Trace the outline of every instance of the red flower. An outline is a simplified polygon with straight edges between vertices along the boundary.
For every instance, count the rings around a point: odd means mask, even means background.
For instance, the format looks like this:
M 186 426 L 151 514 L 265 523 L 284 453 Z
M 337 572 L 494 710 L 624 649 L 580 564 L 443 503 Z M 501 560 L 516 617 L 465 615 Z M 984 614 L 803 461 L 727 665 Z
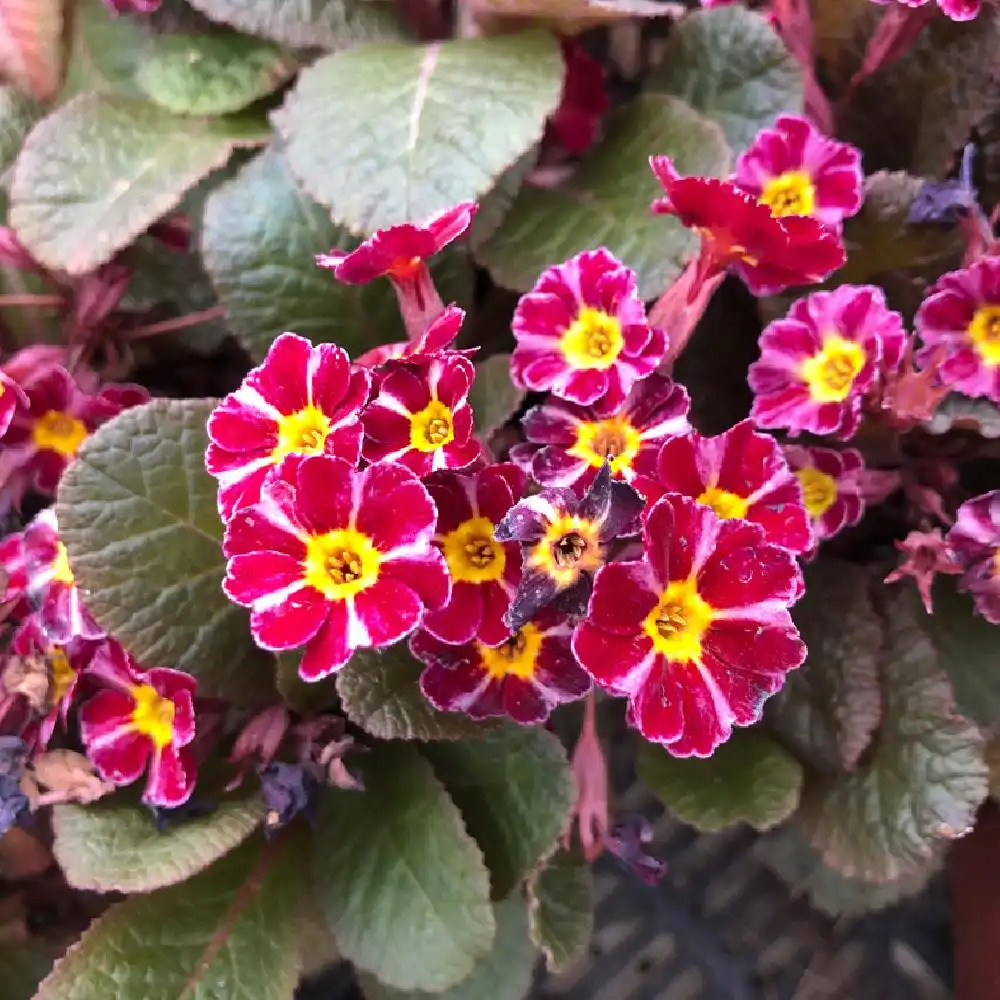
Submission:
M 452 581 L 451 598 L 441 609 L 425 611 L 421 627 L 443 643 L 464 644 L 475 640 L 487 646 L 498 646 L 509 638 L 509 630 L 502 620 L 517 590 L 521 574 L 521 551 L 516 542 L 500 543 L 493 538 L 494 529 L 524 491 L 524 476 L 514 465 L 497 463 L 474 474 L 441 473 L 430 478 L 425 485 L 438 510 L 438 519 L 434 542 L 444 555 Z
M 690 430 L 687 415 L 691 403 L 686 391 L 665 375 L 654 373 L 636 384 L 616 414 L 602 416 L 597 410 L 555 399 L 529 409 L 520 423 L 528 444 L 514 445 L 510 457 L 544 486 L 571 486 L 582 489 L 589 485 L 607 459 L 614 477 L 630 482 L 640 473 L 651 471 L 660 445 L 667 437 Z
M 356 648 L 382 647 L 398 641 L 416 627 L 425 608 L 442 608 L 450 598 L 450 583 L 444 558 L 431 543 L 437 514 L 428 492 L 411 471 L 397 464 L 378 463 L 360 472 L 343 460 L 327 456 L 285 459 L 265 480 L 258 502 L 236 512 L 226 527 L 224 551 L 229 561 L 223 588 L 233 602 L 251 608 L 251 630 L 258 645 L 269 650 L 285 650 L 306 646 L 299 670 L 305 681 L 317 680 L 341 668 Z
M 0 578 L 4 585 L 3 605 L 7 608 L 6 615 L 9 620 L 19 620 L 27 616 L 32 611 L 27 592 L 28 582 L 23 541 L 23 533 L 16 533 L 7 536 L 0 544 Z
M 410 650 L 425 666 L 420 678 L 421 690 L 429 702 L 439 710 L 462 712 L 475 719 L 507 715 L 521 725 L 544 722 L 556 706 L 585 696 L 591 688 L 590 679 L 577 662 L 570 648 L 572 631 L 565 617 L 547 609 L 497 648 L 474 641 L 461 645 L 447 645 L 423 630 L 418 631 L 410 639 Z
M 101 777 L 117 785 L 133 784 L 149 767 L 143 802 L 160 807 L 175 808 L 188 800 L 195 785 L 195 763 L 187 747 L 195 737 L 195 716 L 193 700 L 197 684 L 194 678 L 177 670 L 162 668 L 140 671 L 128 653 L 116 643 L 107 643 L 92 659 L 87 672 L 88 677 L 104 682 L 106 687 L 84 703 L 80 710 L 80 733 L 88 756 Z
M 466 468 L 480 456 L 481 444 L 473 434 L 473 414 L 467 398 L 476 371 L 472 362 L 453 351 L 415 364 L 405 362 L 392 365 L 382 379 L 377 394 L 363 414 L 364 430 L 363 456 L 370 462 L 386 460 L 403 464 L 421 477 L 438 470 Z
M 795 115 L 780 115 L 773 128 L 760 130 L 751 147 L 738 158 L 734 182 L 769 207 L 773 215 L 780 217 L 795 215 L 810 216 L 831 227 L 838 229 L 843 219 L 857 213 L 863 201 L 863 175 L 860 151 L 853 146 L 826 137 L 806 118 Z
M 69 563 L 67 551 L 59 537 L 54 508 L 46 508 L 26 527 L 23 542 L 28 598 L 37 609 L 39 625 L 50 642 L 64 644 L 76 637 L 87 639 L 102 639 L 105 634 L 84 606 Z
M 982 5 L 982 0 L 937 0 L 938 6 L 945 15 L 956 21 L 968 21 L 976 18 L 980 12 Z M 916 8 L 925 6 L 931 0 L 872 0 L 872 2 L 882 5 L 893 3 L 899 3 L 907 7 Z
M 784 451 L 788 464 L 801 485 L 804 504 L 811 520 L 816 545 L 861 520 L 865 506 L 864 481 L 864 464 L 860 451 L 848 448 L 841 450 L 811 446 L 786 445 Z
M 662 445 L 650 475 L 637 477 L 634 484 L 650 506 L 666 493 L 682 494 L 710 507 L 721 519 L 742 519 L 761 525 L 766 541 L 796 553 L 803 553 L 812 546 L 813 536 L 799 481 L 791 471 L 779 445 L 769 436 L 755 432 L 752 420 L 745 420 L 716 437 L 705 437 L 695 432 L 673 438 Z
M 288 332 L 276 338 L 262 364 L 249 372 L 238 390 L 225 397 L 208 418 L 209 446 L 206 453 L 206 470 L 219 480 L 218 508 L 224 521 L 238 508 L 256 502 L 266 473 L 288 455 L 334 455 L 357 465 L 360 455 L 362 428 L 360 413 L 370 391 L 370 375 L 363 370 L 352 370 L 347 353 L 330 343 L 313 347 L 308 340 Z
M 960 588 L 971 594 L 977 611 L 991 624 L 1000 624 L 1000 490 L 995 490 L 970 500 L 960 506 L 955 523 L 947 537 L 948 545 L 964 572 L 960 580 Z
M 775 216 L 769 207 L 732 182 L 704 177 L 681 177 L 668 156 L 653 156 L 650 161 L 654 173 L 664 189 L 665 197 L 653 202 L 653 212 L 676 215 L 683 225 L 696 231 L 702 238 L 700 269 L 703 281 L 731 265 L 753 294 L 759 296 L 774 294 L 792 286 L 819 282 L 844 264 L 846 255 L 839 237 L 815 219 L 805 216 Z
M 511 358 L 511 375 L 519 386 L 538 391 L 547 391 L 583 406 L 595 406 L 603 415 L 619 410 L 634 383 L 650 375 L 662 359 L 667 344 L 663 331 L 649 327 L 643 303 L 638 295 L 634 273 L 614 257 L 606 248 L 580 253 L 564 263 L 544 271 L 532 290 L 520 298 L 511 324 L 517 344 Z
M 647 740 L 660 743 L 676 756 L 707 756 L 731 735 L 732 725 L 747 726 L 759 720 L 766 698 L 780 689 L 788 672 L 801 664 L 806 652 L 787 610 L 802 594 L 802 578 L 792 553 L 763 541 L 761 528 L 741 520 L 720 520 L 711 509 L 682 496 L 666 495 L 653 506 L 643 526 L 644 560 L 607 564 L 598 572 L 586 619 L 575 628 L 572 650 L 598 686 L 629 699 L 628 719 Z
M 548 132 L 568 153 L 576 155 L 586 152 L 594 142 L 602 118 L 609 108 L 609 101 L 605 88 L 604 68 L 600 62 L 587 53 L 578 40 L 561 36 L 560 41 L 565 70 L 563 89 L 559 104 L 548 120 Z
M 439 356 L 449 349 L 458 335 L 465 318 L 465 311 L 453 304 L 447 307 L 427 328 L 417 340 L 397 342 L 380 345 L 366 352 L 356 359 L 356 364 L 365 368 L 376 368 L 389 361 L 406 359 L 413 361 Z M 472 353 L 466 351 L 456 353 Z

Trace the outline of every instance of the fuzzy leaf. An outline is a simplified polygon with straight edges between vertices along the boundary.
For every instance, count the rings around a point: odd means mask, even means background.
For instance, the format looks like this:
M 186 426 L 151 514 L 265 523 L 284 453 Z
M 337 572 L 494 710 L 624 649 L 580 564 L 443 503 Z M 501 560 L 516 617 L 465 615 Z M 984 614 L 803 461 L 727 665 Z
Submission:
M 488 440 L 491 434 L 504 425 L 518 411 L 526 392 L 513 384 L 510 372 L 510 354 L 492 355 L 476 365 L 476 374 L 469 398 L 474 413 L 476 433 L 484 440 Z
M 411 655 L 404 641 L 381 651 L 357 650 L 347 664 L 337 675 L 337 689 L 342 701 L 343 710 L 350 720 L 379 739 L 428 740 L 451 740 L 471 738 L 484 733 L 484 727 L 461 714 L 438 711 L 426 701 L 419 687 L 420 665 Z
M 640 748 L 637 763 L 641 779 L 671 813 L 700 830 L 717 831 L 741 821 L 760 831 L 769 829 L 787 818 L 798 805 L 803 777 L 802 766 L 767 735 L 755 730 L 735 730 L 730 740 L 721 746 L 707 759 L 678 759 L 661 747 L 644 741 Z
M 10 220 L 23 242 L 44 265 L 82 275 L 106 261 L 177 204 L 188 189 L 227 160 L 236 146 L 258 143 L 262 137 L 250 118 L 183 119 L 143 102 L 88 94 L 79 96 L 44 119 L 30 134 L 15 167 Z
M 45 107 L 36 100 L 13 87 L 0 86 L 0 172 L 4 172 L 12 165 L 20 151 L 23 141 L 31 128 L 42 116 Z
M 360 977 L 363 992 L 366 1000 L 492 1000 L 522 1000 L 529 991 L 537 952 L 529 936 L 526 906 L 519 893 L 495 906 L 496 934 L 493 947 L 489 954 L 477 963 L 471 975 L 452 988 L 442 993 L 405 992 L 384 986 L 371 976 L 364 975 Z
M 96 93 L 141 99 L 143 95 L 135 83 L 135 76 L 150 43 L 147 18 L 125 16 L 111 17 L 104 0 L 75 0 L 69 59 L 64 86 L 60 96 L 60 104 L 75 96 L 86 93 Z
M 649 155 L 663 153 L 673 157 L 681 173 L 723 175 L 730 166 L 730 155 L 721 129 L 675 97 L 646 94 L 607 120 L 603 141 L 584 158 L 573 178 L 551 190 L 524 186 L 496 233 L 476 253 L 498 283 L 522 292 L 529 289 L 544 269 L 586 249 L 604 245 L 637 272 L 640 295 L 646 300 L 657 296 L 677 277 L 684 262 L 697 246 L 697 238 L 672 217 L 652 215 L 648 206 L 663 193 L 648 165 Z
M 469 234 L 469 244 L 474 252 L 491 237 L 508 213 L 527 178 L 537 163 L 540 148 L 536 146 L 529 150 L 512 165 L 505 170 L 492 189 L 481 198 Z
M 377 745 L 361 764 L 366 790 L 361 793 L 330 790 L 321 806 L 314 859 L 315 883 L 318 899 L 344 957 L 396 989 L 441 992 L 464 980 L 492 947 L 495 923 L 489 900 L 489 874 L 478 847 L 463 827 L 461 815 L 427 762 L 410 745 Z
M 838 776 L 809 775 L 806 782 L 799 818 L 803 829 L 826 863 L 847 877 L 869 881 L 894 881 L 922 868 L 944 842 L 967 833 L 988 790 L 983 738 L 977 727 L 956 713 L 952 691 L 946 677 L 940 672 L 937 652 L 918 624 L 915 593 L 894 594 L 886 603 L 887 642 L 881 666 L 885 714 L 869 754 L 855 772 Z
M 257 648 L 250 638 L 247 613 L 229 602 L 220 587 L 226 566 L 221 549 L 222 527 L 216 508 L 216 483 L 204 470 L 204 453 L 207 443 L 206 423 L 212 401 L 162 399 L 126 411 L 100 428 L 83 444 L 77 459 L 61 478 L 56 504 L 57 518 L 76 579 L 96 620 L 145 666 L 166 665 L 187 671 L 200 679 L 199 694 L 226 698 L 238 704 L 253 704 L 273 693 L 273 656 Z
M 284 837 L 263 847 L 256 838 L 188 881 L 150 894 L 137 895 L 115 905 L 93 923 L 42 984 L 35 1000 L 151 1000 L 155 998 L 194 1000 L 291 1000 L 298 981 L 297 929 L 304 867 L 294 841 Z
M 467 829 L 481 847 L 491 874 L 493 899 L 504 899 L 542 858 L 552 851 L 565 827 L 575 798 L 575 787 L 564 750 L 556 737 L 542 729 L 507 725 L 478 740 L 433 744 L 423 750 L 461 812 Z
M 767 719 L 784 741 L 814 767 L 830 771 L 853 770 L 879 724 L 882 708 L 878 663 L 883 643 L 883 622 L 871 604 L 871 574 L 866 568 L 834 559 L 822 559 L 810 565 L 806 572 L 806 594 L 792 614 L 809 651 L 804 665 L 789 675 L 783 688 L 767 705 Z
M 738 5 L 696 11 L 683 18 L 671 33 L 661 63 L 649 81 L 650 89 L 676 95 L 721 127 L 733 151 L 738 153 L 749 147 L 760 129 L 771 125 L 780 113 L 801 113 L 803 105 L 803 82 L 801 68 L 764 16 Z
M 53 957 L 37 945 L 18 943 L 0 944 L 0 980 L 4 985 L 4 1000 L 31 1000 L 35 997 L 39 984 L 51 970 L 53 966 Z
M 474 0 L 477 12 L 505 17 L 523 18 L 555 25 L 561 33 L 573 33 L 603 25 L 609 25 L 636 17 L 659 17 L 672 15 L 671 6 L 654 0 Z
M 581 857 L 564 850 L 560 850 L 534 873 L 528 883 L 529 927 L 532 939 L 545 955 L 548 969 L 553 972 L 559 972 L 571 965 L 583 953 L 590 941 L 593 929 L 593 879 L 589 867 Z
M 63 66 L 63 7 L 62 0 L 0 0 L 0 76 L 39 100 L 47 101 L 55 96 L 60 86 Z
M 212 814 L 171 825 L 163 832 L 158 831 L 150 811 L 136 803 L 104 802 L 85 807 L 73 804 L 56 806 L 54 810 L 55 840 L 53 850 L 67 880 L 74 888 L 102 892 L 144 892 L 181 882 L 202 870 L 246 840 L 259 823 L 263 813 L 261 801 L 255 796 L 225 797 Z
M 297 61 L 275 44 L 233 32 L 220 32 L 216 34 L 159 36 L 151 50 L 139 65 L 136 76 L 137 85 L 153 102 L 177 114 L 216 115 L 237 111 L 272 92 L 292 76 L 297 68 Z
M 294 711 L 304 714 L 316 713 L 336 705 L 338 697 L 335 677 L 329 677 L 317 682 L 308 682 L 302 679 L 298 671 L 302 656 L 302 650 L 292 650 L 278 654 L 276 685 L 279 693 L 287 705 Z
M 303 72 L 284 106 L 272 116 L 287 143 L 288 162 L 310 195 L 331 208 L 333 217 L 353 231 L 369 233 L 378 228 L 424 218 L 466 200 L 478 198 L 492 188 L 497 178 L 540 139 L 546 118 L 558 105 L 562 84 L 562 61 L 555 39 L 545 32 L 449 41 L 420 46 L 396 44 L 372 46 L 321 59 Z

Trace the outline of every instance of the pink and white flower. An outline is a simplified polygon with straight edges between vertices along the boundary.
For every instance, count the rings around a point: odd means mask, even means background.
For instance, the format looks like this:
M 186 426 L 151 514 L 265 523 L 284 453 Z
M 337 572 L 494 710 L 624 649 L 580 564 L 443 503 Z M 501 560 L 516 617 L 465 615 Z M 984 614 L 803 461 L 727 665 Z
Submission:
M 4 586 L 2 602 L 6 608 L 7 619 L 16 621 L 21 620 L 32 611 L 28 595 L 28 581 L 22 532 L 10 534 L 0 542 L 0 572 Z
M 975 19 L 979 14 L 982 8 L 982 0 L 937 0 L 937 5 L 946 16 L 955 21 L 967 21 Z M 914 9 L 926 6 L 931 0 L 872 0 L 872 2 L 882 5 L 896 3 Z
M 356 359 L 356 365 L 365 368 L 376 369 L 393 360 L 404 360 L 416 361 L 439 356 L 448 351 L 459 334 L 465 318 L 465 311 L 453 304 L 445 308 L 443 312 L 431 323 L 420 337 L 413 341 L 405 341 L 383 344 L 369 350 Z M 472 351 L 455 352 L 466 354 Z
M 947 537 L 949 548 L 964 571 L 959 582 L 960 588 L 971 595 L 977 611 L 991 624 L 1000 624 L 1000 490 L 995 490 L 969 500 L 960 506 L 956 520 Z
M 860 452 L 850 448 L 840 450 L 822 447 L 793 445 L 789 444 L 784 447 L 785 456 L 792 471 L 798 479 L 802 490 L 803 501 L 811 521 L 816 544 L 837 534 L 842 530 L 859 522 L 865 509 L 864 479 L 864 462 Z

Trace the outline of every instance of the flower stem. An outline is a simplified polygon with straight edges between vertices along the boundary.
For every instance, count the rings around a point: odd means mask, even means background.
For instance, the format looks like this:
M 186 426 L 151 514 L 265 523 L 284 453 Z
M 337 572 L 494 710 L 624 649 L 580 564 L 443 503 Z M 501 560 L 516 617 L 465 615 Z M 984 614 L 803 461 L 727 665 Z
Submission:
M 166 333 L 184 329 L 224 316 L 224 307 L 220 304 L 204 310 L 125 331 L 125 336 L 130 342 Z
M 0 308 L 7 307 L 44 307 L 59 306 L 64 304 L 64 299 L 61 295 L 53 294 L 13 294 L 0 296 Z

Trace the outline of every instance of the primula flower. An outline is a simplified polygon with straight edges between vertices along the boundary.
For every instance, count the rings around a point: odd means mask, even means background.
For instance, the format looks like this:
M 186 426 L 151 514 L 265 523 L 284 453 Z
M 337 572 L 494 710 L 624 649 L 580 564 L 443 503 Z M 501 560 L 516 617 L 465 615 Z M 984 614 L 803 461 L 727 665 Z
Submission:
M 336 279 L 347 284 L 366 284 L 382 276 L 388 277 L 392 283 L 410 339 L 419 339 L 431 322 L 440 315 L 444 308 L 427 265 L 428 260 L 467 231 L 477 210 L 475 202 L 463 202 L 418 224 L 406 223 L 379 230 L 352 251 L 332 250 L 316 257 L 316 264 L 332 271 Z
M 198 684 L 193 677 L 174 669 L 157 668 L 141 671 L 126 651 L 116 643 L 108 643 L 94 655 L 87 672 L 88 678 L 102 682 L 107 686 L 82 704 L 80 711 L 80 733 L 88 757 L 101 777 L 116 785 L 132 785 L 149 767 L 143 801 L 154 806 L 173 808 L 187 802 L 193 790 L 196 778 L 194 761 L 187 747 L 195 737 L 194 695 Z
M 0 437 L 6 432 L 10 425 L 15 413 L 19 406 L 26 408 L 28 404 L 28 398 L 16 381 L 5 373 L 0 372 Z
M 808 216 L 788 215 L 779 217 L 753 195 L 730 181 L 698 176 L 681 177 L 668 156 L 652 156 L 650 162 L 654 173 L 664 189 L 665 197 L 655 200 L 651 207 L 655 213 L 675 215 L 683 225 L 698 233 L 702 240 L 698 269 L 702 282 L 731 266 L 755 296 L 774 294 L 792 286 L 819 282 L 844 264 L 846 255 L 839 237 L 817 220 Z
M 608 111 L 609 101 L 605 88 L 605 77 L 603 65 L 591 56 L 575 38 L 561 37 L 560 43 L 565 70 L 563 89 L 559 104 L 549 119 L 548 128 L 552 137 L 570 154 L 578 155 L 587 151 L 595 140 L 602 116 Z
M 70 566 L 66 548 L 60 538 L 54 509 L 50 507 L 39 513 L 25 529 L 23 541 L 28 598 L 37 609 L 39 626 L 50 642 L 64 644 L 76 637 L 87 639 L 101 639 L 105 634 L 84 606 Z
M 520 424 L 528 443 L 514 445 L 510 457 L 543 486 L 586 488 L 607 460 L 614 477 L 630 482 L 639 474 L 652 469 L 659 446 L 666 438 L 689 430 L 688 414 L 690 401 L 686 391 L 665 375 L 655 373 L 633 386 L 621 409 L 610 415 L 602 415 L 598 410 L 555 399 L 529 409 Z
M 517 343 L 511 358 L 511 375 L 518 386 L 537 391 L 547 391 L 583 406 L 594 406 L 607 415 L 620 408 L 634 383 L 652 374 L 667 348 L 664 332 L 649 326 L 643 302 L 638 296 L 635 275 L 605 248 L 579 253 L 564 263 L 545 270 L 531 291 L 521 297 L 512 319 L 512 331 Z
M 453 352 L 418 363 L 393 363 L 382 379 L 377 394 L 363 414 L 364 432 L 363 455 L 368 462 L 387 461 L 402 463 L 421 477 L 438 470 L 466 468 L 481 454 L 481 444 L 473 434 L 473 414 L 467 398 L 476 371 L 470 359 Z
M 493 538 L 494 529 L 524 492 L 524 474 L 513 465 L 505 463 L 489 466 L 474 474 L 440 473 L 424 483 L 439 512 L 434 542 L 444 555 L 452 581 L 451 598 L 442 608 L 425 612 L 420 626 L 439 640 L 450 644 L 465 644 L 475 639 L 487 646 L 497 646 L 509 639 L 509 630 L 502 620 L 517 590 L 521 574 L 521 554 L 519 545 L 513 542 L 501 543 Z
M 643 526 L 644 560 L 606 564 L 597 574 L 586 619 L 575 627 L 573 652 L 598 686 L 629 699 L 627 719 L 648 740 L 663 744 L 674 756 L 707 756 L 731 735 L 732 725 L 745 726 L 759 721 L 766 698 L 780 689 L 788 672 L 802 663 L 806 650 L 786 609 L 800 597 L 804 586 L 793 554 L 763 541 L 762 528 L 739 519 L 720 520 L 711 509 L 683 496 L 666 495 L 653 506 Z
M 413 341 L 406 341 L 383 344 L 373 348 L 356 358 L 355 363 L 363 368 L 376 368 L 392 360 L 409 360 L 414 361 L 438 356 L 449 349 L 460 332 L 465 316 L 465 311 L 453 304 L 445 308 L 443 312 L 431 323 L 420 337 Z M 462 351 L 457 353 L 468 354 L 472 351 Z
M 20 620 L 31 612 L 31 605 L 27 595 L 28 583 L 23 541 L 23 533 L 13 533 L 0 541 L 0 579 L 5 587 L 2 602 L 7 607 L 6 614 L 8 620 Z
M 420 678 L 421 690 L 429 702 L 439 710 L 462 712 L 475 719 L 506 715 L 522 725 L 543 722 L 557 705 L 584 697 L 591 688 L 590 679 L 577 662 L 570 648 L 572 631 L 565 616 L 547 608 L 497 648 L 475 641 L 460 645 L 448 645 L 421 629 L 410 638 L 410 650 L 425 666 Z
M 229 561 L 223 588 L 232 601 L 251 609 L 251 632 L 264 649 L 285 650 L 306 646 L 298 672 L 307 681 L 315 681 L 341 668 L 356 648 L 382 647 L 396 642 L 415 628 L 425 608 L 443 608 L 450 596 L 450 583 L 443 555 L 431 544 L 437 513 L 427 490 L 409 469 L 393 463 L 377 463 L 360 472 L 344 460 L 328 456 L 288 457 L 265 478 L 259 501 L 236 512 L 227 525 L 223 549 Z
M 784 451 L 788 464 L 801 485 L 803 502 L 811 520 L 816 546 L 821 541 L 832 537 L 845 528 L 859 522 L 865 509 L 864 480 L 864 465 L 861 453 L 851 447 L 840 450 L 811 446 L 786 445 Z
M 755 432 L 752 420 L 745 420 L 716 437 L 705 437 L 695 432 L 672 438 L 662 445 L 650 475 L 638 477 L 633 483 L 651 506 L 665 493 L 682 494 L 710 507 L 722 519 L 742 519 L 761 525 L 766 541 L 796 553 L 806 552 L 813 544 L 813 536 L 799 481 L 789 468 L 779 445 L 769 436 Z
M 761 130 L 750 147 L 738 159 L 734 179 L 736 184 L 768 206 L 773 216 L 810 216 L 836 229 L 845 218 L 856 214 L 863 201 L 863 175 L 860 151 L 851 145 L 830 139 L 817 130 L 808 119 L 795 115 L 780 115 L 774 127 Z
M 504 619 L 512 632 L 517 632 L 543 608 L 558 599 L 560 609 L 575 614 L 583 610 L 590 592 L 592 574 L 604 563 L 607 545 L 626 530 L 640 514 L 644 503 L 639 494 L 626 483 L 611 479 L 610 465 L 606 462 L 582 497 L 570 488 L 547 488 L 518 502 L 495 528 L 494 538 L 502 542 L 517 540 L 523 547 L 523 572 L 517 593 Z
M 943 275 L 930 290 L 916 314 L 915 327 L 925 346 L 916 355 L 917 364 L 925 368 L 937 364 L 938 377 L 943 385 L 969 396 L 985 396 L 1000 403 L 1000 257 L 986 257 L 966 268 Z
M 968 501 L 960 506 L 955 523 L 946 537 L 951 551 L 964 571 L 960 579 L 960 588 L 972 596 L 977 611 L 991 624 L 1000 624 L 1000 490 L 995 490 Z
M 289 455 L 334 455 L 356 465 L 360 456 L 362 429 L 360 413 L 370 391 L 370 374 L 359 369 L 352 370 L 347 354 L 339 347 L 327 343 L 313 347 L 309 341 L 292 333 L 284 333 L 275 340 L 262 364 L 248 372 L 239 389 L 224 398 L 208 418 L 209 445 L 206 454 L 206 470 L 219 481 L 218 505 L 221 517 L 226 521 L 237 508 L 256 502 L 266 473 Z
M 750 416 L 761 426 L 787 428 L 794 436 L 804 431 L 850 439 L 859 425 L 863 395 L 879 382 L 883 372 L 893 372 L 899 365 L 906 339 L 901 316 L 887 307 L 883 292 L 878 287 L 845 285 L 829 292 L 818 292 L 794 302 L 786 317 L 772 322 L 760 335 L 761 358 L 749 367 L 748 379 L 755 396 Z
M 967 21 L 975 19 L 980 13 L 982 5 L 982 0 L 937 0 L 937 5 L 946 16 L 955 21 Z M 931 0 L 872 0 L 872 2 L 882 5 L 896 3 L 911 8 L 919 8 L 928 4 Z

